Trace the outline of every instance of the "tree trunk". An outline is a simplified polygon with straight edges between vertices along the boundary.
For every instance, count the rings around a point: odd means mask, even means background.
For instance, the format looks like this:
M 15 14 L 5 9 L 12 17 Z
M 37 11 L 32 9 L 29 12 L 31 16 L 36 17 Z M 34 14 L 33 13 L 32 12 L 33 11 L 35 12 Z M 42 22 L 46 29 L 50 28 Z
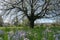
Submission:
M 34 3 L 33 0 L 31 0 L 32 5 L 31 6 L 31 10 L 30 21 L 30 27 L 33 28 L 34 28 L 34 11 L 33 7 L 34 9 L 33 4 Z
M 34 28 L 34 20 L 30 20 L 30 27 L 33 28 Z

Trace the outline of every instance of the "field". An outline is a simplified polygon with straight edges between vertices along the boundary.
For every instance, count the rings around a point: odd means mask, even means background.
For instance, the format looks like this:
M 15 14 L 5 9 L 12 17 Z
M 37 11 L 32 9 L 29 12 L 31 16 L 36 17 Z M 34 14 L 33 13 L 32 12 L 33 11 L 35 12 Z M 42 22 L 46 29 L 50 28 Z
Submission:
M 53 26 L 49 27 L 43 26 L 34 26 L 36 27 L 32 29 L 28 27 L 24 26 L 25 27 L 0 27 L 0 40 L 58 40 L 60 37 L 60 27 L 58 26 Z

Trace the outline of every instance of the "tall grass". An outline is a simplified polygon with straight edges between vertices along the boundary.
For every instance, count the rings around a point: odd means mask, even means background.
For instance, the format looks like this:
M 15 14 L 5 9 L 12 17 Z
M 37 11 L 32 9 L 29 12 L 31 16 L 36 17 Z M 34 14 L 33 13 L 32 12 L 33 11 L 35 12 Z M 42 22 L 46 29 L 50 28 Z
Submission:
M 60 32 L 56 32 L 59 31 L 60 31 L 60 27 L 53 27 L 55 26 L 51 27 L 48 27 L 49 32 L 48 30 L 44 35 L 44 31 L 48 28 L 45 26 L 34 26 L 36 27 L 32 29 L 28 27 L 24 26 L 25 27 L 0 27 L 0 30 L 2 30 L 6 33 L 0 37 L 4 38 L 2 39 L 4 40 L 8 40 L 8 32 L 10 31 L 14 31 L 15 32 L 17 30 L 23 30 L 27 32 L 27 38 L 30 40 L 45 40 L 43 39 L 50 40 L 55 40 L 54 34 L 60 33 Z

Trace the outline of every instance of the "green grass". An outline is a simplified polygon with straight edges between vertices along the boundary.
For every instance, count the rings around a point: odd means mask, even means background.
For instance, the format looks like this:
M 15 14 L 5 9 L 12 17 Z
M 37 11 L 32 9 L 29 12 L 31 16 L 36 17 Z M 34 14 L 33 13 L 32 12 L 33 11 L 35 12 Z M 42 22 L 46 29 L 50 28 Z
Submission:
M 6 33 L 2 36 L 3 38 L 3 40 L 8 40 L 8 37 L 7 32 L 12 31 L 16 32 L 14 31 L 19 30 L 21 30 L 28 31 L 27 38 L 31 40 L 44 40 L 44 36 L 47 40 L 55 40 L 54 34 L 60 33 L 60 32 L 57 31 L 60 31 L 60 27 L 48 27 L 49 31 L 46 32 L 46 34 L 44 34 L 44 30 L 45 31 L 47 27 L 42 26 L 38 27 L 38 26 L 32 29 L 28 27 L 24 26 L 26 27 L 0 27 L 0 30 L 2 30 Z

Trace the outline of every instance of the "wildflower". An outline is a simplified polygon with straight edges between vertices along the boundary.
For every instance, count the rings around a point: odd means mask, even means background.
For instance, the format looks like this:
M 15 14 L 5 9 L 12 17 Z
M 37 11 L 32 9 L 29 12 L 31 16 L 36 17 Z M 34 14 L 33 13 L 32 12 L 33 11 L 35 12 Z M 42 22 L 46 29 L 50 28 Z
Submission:
M 30 40 L 28 38 L 24 38 L 24 40 Z

